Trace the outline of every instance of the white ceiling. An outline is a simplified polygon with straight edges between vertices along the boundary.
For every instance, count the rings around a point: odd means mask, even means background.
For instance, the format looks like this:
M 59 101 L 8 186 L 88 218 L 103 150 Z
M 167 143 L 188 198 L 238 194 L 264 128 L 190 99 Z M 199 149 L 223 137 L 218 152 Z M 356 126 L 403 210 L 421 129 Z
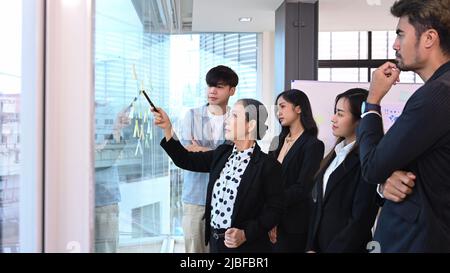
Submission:
M 193 0 L 192 31 L 197 32 L 253 32 L 274 31 L 275 25 L 275 11 L 283 2 L 283 0 Z M 396 28 L 397 19 L 390 15 L 389 9 L 395 0 L 319 0 L 319 25 L 320 31 L 381 30 L 392 30 Z M 253 21 L 249 23 L 243 23 L 239 22 L 239 17 L 252 17 Z
M 395 1 L 396 0 L 319 0 L 319 25 L 320 31 L 338 31 L 343 30 L 347 31 L 354 30 L 361 31 L 390 30 L 394 30 L 396 27 L 398 19 L 394 17 L 390 14 L 390 8 Z
M 281 4 L 284 0 L 193 0 L 193 12 L 192 31 L 197 32 L 207 32 L 211 31 L 222 32 L 253 32 L 274 31 L 275 23 L 275 11 Z M 239 22 L 239 17 L 251 17 L 254 19 L 249 23 L 243 23 Z

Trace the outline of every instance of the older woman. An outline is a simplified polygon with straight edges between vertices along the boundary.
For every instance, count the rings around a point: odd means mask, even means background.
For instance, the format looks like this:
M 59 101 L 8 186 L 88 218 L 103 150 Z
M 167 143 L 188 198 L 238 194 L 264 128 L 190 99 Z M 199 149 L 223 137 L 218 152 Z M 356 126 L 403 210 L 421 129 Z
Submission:
M 210 172 L 205 213 L 205 243 L 210 243 L 210 252 L 216 253 L 235 252 L 270 252 L 272 246 L 266 233 L 277 225 L 283 212 L 282 188 L 279 183 L 281 175 L 281 166 L 275 159 L 262 152 L 256 141 L 263 137 L 267 129 L 265 124 L 268 114 L 263 104 L 256 100 L 250 99 L 241 99 L 234 105 L 230 116 L 226 121 L 226 127 L 225 138 L 233 144 L 223 144 L 213 151 L 203 152 L 188 152 L 174 137 L 170 120 L 166 113 L 161 109 L 153 112 L 155 119 L 155 124 L 164 130 L 165 138 L 161 141 L 161 145 L 178 167 L 191 171 Z

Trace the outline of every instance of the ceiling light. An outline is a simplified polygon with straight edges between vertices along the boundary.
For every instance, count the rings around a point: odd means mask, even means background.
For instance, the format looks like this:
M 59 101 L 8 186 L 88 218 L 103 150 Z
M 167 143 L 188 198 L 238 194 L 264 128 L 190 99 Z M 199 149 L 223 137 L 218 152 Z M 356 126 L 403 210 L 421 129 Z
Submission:
M 239 20 L 241 22 L 251 22 L 252 21 L 252 17 L 240 17 Z

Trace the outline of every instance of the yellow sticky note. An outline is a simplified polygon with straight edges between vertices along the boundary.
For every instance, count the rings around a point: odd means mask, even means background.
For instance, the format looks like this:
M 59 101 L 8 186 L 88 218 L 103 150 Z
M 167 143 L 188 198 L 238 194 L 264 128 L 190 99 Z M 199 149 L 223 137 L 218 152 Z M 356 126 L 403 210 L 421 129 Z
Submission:
M 135 65 L 134 63 L 132 66 L 132 69 L 133 79 L 137 81 L 137 75 Z
M 133 136 L 135 138 L 137 138 L 139 135 L 139 127 L 138 120 L 136 120 L 135 125 Z

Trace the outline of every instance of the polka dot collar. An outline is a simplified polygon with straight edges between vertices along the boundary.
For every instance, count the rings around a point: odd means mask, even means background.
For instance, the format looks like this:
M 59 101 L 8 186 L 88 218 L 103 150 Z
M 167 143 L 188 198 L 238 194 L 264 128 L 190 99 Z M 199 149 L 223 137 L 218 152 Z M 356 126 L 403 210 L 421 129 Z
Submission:
M 234 144 L 232 155 L 232 157 L 237 156 L 239 157 L 239 160 L 241 160 L 249 158 L 252 154 L 254 150 L 256 143 L 256 141 L 251 147 L 245 150 L 241 151 L 237 150 L 236 144 L 235 146 Z

